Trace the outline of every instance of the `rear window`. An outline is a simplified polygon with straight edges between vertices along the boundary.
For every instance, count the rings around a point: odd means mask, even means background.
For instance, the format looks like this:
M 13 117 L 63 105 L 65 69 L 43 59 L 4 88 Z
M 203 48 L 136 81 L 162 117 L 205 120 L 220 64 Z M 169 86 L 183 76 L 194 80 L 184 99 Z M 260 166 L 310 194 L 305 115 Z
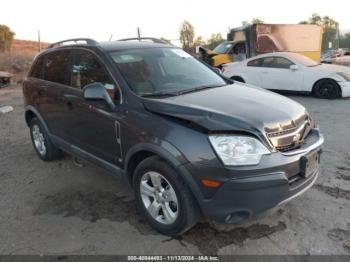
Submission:
M 252 60 L 247 63 L 247 66 L 254 67 L 260 67 L 262 64 L 262 59 L 254 59 L 256 60 Z
M 30 73 L 30 77 L 39 78 L 37 79 L 42 79 L 43 77 L 43 71 L 44 59 L 43 55 L 36 60 L 36 62 L 33 67 Z
M 263 63 L 263 67 L 275 68 L 280 69 L 289 69 L 291 65 L 295 64 L 294 63 L 287 59 L 282 57 L 265 57 Z

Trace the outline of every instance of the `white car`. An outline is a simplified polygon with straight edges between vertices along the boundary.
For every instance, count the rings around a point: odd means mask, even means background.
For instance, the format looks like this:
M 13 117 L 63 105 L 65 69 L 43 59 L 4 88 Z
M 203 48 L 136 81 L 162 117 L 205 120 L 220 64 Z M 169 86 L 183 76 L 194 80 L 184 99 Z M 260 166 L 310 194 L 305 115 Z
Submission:
M 235 62 L 224 65 L 221 71 L 223 75 L 234 80 L 243 82 L 268 89 L 286 91 L 294 91 L 311 93 L 317 97 L 333 99 L 333 98 L 350 96 L 350 67 L 336 65 L 320 64 L 309 58 L 299 54 L 284 52 L 272 53 L 257 56 L 241 62 Z

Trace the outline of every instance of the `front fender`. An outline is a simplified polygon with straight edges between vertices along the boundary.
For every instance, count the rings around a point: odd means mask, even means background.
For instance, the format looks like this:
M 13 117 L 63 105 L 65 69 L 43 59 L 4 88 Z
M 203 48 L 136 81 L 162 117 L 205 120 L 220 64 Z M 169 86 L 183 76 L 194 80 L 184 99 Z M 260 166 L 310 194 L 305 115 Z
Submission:
M 204 197 L 200 189 L 198 184 L 192 176 L 185 167 L 184 164 L 188 163 L 188 161 L 179 150 L 167 141 L 161 141 L 159 144 L 147 143 L 138 144 L 129 149 L 126 155 L 125 160 L 125 174 L 128 175 L 128 170 L 129 162 L 135 154 L 142 151 L 146 151 L 151 152 L 156 155 L 163 159 L 175 169 L 178 174 L 185 182 L 196 199 L 199 206 Z
M 137 153 L 142 151 L 146 151 L 151 152 L 157 155 L 158 155 L 166 160 L 175 168 L 188 162 L 187 160 L 179 150 L 167 141 L 160 141 L 157 143 L 143 143 L 137 144 L 130 148 L 126 154 L 124 164 L 125 162 L 125 170 L 127 170 L 128 165 L 131 158 Z

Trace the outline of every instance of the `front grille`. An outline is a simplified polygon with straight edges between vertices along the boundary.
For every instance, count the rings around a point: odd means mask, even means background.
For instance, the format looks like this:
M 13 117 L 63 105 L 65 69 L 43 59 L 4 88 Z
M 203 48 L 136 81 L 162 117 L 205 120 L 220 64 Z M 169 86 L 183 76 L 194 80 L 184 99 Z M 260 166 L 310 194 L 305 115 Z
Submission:
M 268 136 L 271 137 L 276 137 L 291 133 L 292 132 L 296 130 L 297 128 L 298 127 L 293 127 L 295 128 L 292 128 L 285 130 L 274 132 L 272 132 L 268 133 Z
M 285 152 L 295 149 L 297 149 L 298 148 L 300 144 L 296 144 L 294 143 L 292 144 L 280 146 L 275 147 L 278 151 Z
M 310 131 L 312 127 L 312 122 L 308 120 L 304 120 L 306 121 L 300 123 L 300 124 L 293 127 L 290 127 L 284 130 L 280 130 L 266 133 L 270 141 L 275 148 L 277 150 L 283 152 L 289 151 L 298 148 Z

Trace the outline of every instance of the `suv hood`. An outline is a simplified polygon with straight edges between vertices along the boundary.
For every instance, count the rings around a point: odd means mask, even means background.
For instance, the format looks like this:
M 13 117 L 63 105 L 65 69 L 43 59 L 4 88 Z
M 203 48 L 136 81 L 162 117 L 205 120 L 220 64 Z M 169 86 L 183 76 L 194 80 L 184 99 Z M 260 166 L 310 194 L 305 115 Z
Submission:
M 242 84 L 236 83 L 228 86 L 219 87 L 173 97 L 158 99 L 144 99 L 143 101 L 145 108 L 152 112 L 185 120 L 200 126 L 210 131 L 240 131 L 253 133 L 259 136 L 267 132 L 289 128 L 296 123 L 302 122 L 308 117 L 305 108 L 297 102 L 282 96 L 263 89 Z

